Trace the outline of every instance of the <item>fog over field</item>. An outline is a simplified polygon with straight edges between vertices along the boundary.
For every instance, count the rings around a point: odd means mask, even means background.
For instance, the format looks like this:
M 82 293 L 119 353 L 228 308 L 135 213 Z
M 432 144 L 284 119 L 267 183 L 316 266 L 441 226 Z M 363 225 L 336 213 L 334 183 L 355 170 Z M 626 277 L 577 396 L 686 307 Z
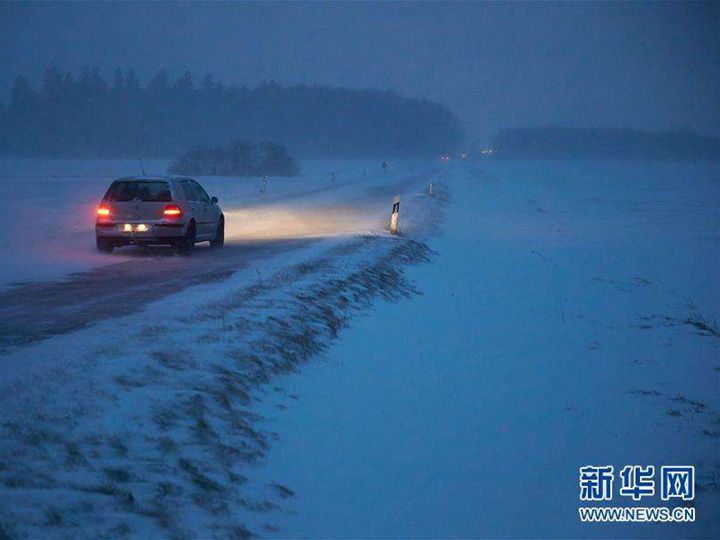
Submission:
M 115 68 L 134 69 L 143 84 L 165 67 L 175 79 L 187 70 L 196 75 L 196 85 L 206 72 L 228 85 L 252 86 L 265 82 L 385 89 L 442 103 L 463 119 L 471 143 L 486 143 L 499 128 L 532 125 L 623 127 L 654 130 L 680 128 L 717 136 L 720 86 L 718 4 L 710 2 L 690 3 L 414 3 L 231 3 L 132 3 L 96 4 L 59 2 L 52 5 L 5 3 L 0 7 L 0 81 L 1 101 L 7 106 L 14 77 L 23 75 L 38 85 L 43 68 L 54 61 L 60 69 L 79 73 L 83 66 L 98 66 L 109 81 Z
M 0 2 L 0 441 L 0 540 L 47 538 L 720 538 L 720 4 L 707 2 L 564 3 L 474 2 Z

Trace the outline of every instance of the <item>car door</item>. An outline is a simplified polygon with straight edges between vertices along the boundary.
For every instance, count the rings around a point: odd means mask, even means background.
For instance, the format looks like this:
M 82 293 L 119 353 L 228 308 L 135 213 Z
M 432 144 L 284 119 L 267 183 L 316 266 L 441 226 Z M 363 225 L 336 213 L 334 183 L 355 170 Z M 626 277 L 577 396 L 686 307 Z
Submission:
M 202 236 L 202 231 L 199 223 L 200 203 L 198 199 L 199 195 L 190 179 L 183 179 L 180 183 L 182 190 L 186 200 L 184 211 L 187 217 L 187 220 L 194 219 L 196 226 L 196 238 Z
M 218 213 L 217 205 L 213 204 L 210 197 L 198 182 L 191 181 L 198 200 L 198 205 L 196 217 L 198 225 L 198 232 L 202 231 L 202 235 L 204 239 L 214 239 L 217 231 Z

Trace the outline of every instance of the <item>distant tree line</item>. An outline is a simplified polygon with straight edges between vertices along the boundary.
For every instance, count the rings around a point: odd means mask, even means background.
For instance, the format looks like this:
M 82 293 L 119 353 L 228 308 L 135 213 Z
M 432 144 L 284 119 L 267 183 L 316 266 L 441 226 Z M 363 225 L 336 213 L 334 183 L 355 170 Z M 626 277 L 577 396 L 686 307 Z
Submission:
M 257 144 L 247 141 L 237 141 L 226 145 L 214 147 L 196 147 L 185 153 L 170 167 L 169 172 L 176 174 L 228 176 L 294 176 L 298 174 L 299 168 L 297 162 L 289 155 L 284 147 L 274 143 L 266 142 Z
M 628 129 L 577 128 L 549 127 L 527 128 L 505 129 L 498 132 L 493 142 L 494 155 L 501 157 L 524 158 L 576 158 L 662 160 L 720 160 L 720 139 L 703 136 L 691 132 L 678 130 L 661 132 L 652 132 Z
M 462 127 L 455 115 L 442 105 L 429 101 L 404 97 L 392 92 L 302 85 L 287 87 L 271 82 L 252 88 L 224 85 L 207 74 L 198 84 L 188 71 L 173 81 L 166 70 L 161 70 L 143 86 L 133 70 L 115 70 L 112 81 L 108 84 L 97 67 L 84 69 L 79 75 L 62 72 L 54 64 L 46 69 L 37 89 L 21 76 L 14 81 L 8 106 L 0 106 L 0 155 L 54 157 L 173 157 L 196 145 L 217 145 L 240 139 L 251 141 L 275 141 L 300 156 L 414 156 L 435 154 L 457 148 L 463 137 Z

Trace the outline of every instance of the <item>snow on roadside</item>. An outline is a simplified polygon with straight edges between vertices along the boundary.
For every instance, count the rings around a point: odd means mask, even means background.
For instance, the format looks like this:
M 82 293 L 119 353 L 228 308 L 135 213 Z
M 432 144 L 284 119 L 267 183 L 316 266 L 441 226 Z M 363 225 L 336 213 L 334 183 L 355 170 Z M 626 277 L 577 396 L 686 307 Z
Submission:
M 148 306 L 135 315 L 105 320 L 92 327 L 23 347 L 3 356 L 3 364 L 11 367 L 3 378 L 1 392 L 14 398 L 0 404 L 0 498 L 0 532 L 33 536 L 194 536 L 198 535 L 245 536 L 246 513 L 264 514 L 279 507 L 286 495 L 281 485 L 266 486 L 262 492 L 244 490 L 249 468 L 265 454 L 273 436 L 257 426 L 259 418 L 253 410 L 259 388 L 279 373 L 290 371 L 327 347 L 354 316 L 368 309 L 376 298 L 397 299 L 417 292 L 404 277 L 403 267 L 428 259 L 427 247 L 410 239 L 377 232 L 372 234 L 326 237 L 301 252 L 294 251 L 240 270 L 226 281 L 193 287 Z M 439 219 L 441 199 L 416 196 L 408 203 L 418 213 L 425 213 L 430 226 Z M 410 220 L 404 226 L 409 232 L 414 226 Z M 358 197 L 358 187 L 348 191 Z
M 715 168 L 685 164 L 490 162 L 475 166 L 457 166 L 449 176 L 454 188 L 442 235 L 427 242 L 437 253 L 434 263 L 407 271 L 424 293 L 406 303 L 376 306 L 373 317 L 357 321 L 318 363 L 276 382 L 278 395 L 260 408 L 266 428 L 281 434 L 252 480 L 260 487 L 280 481 L 293 492 L 284 512 L 250 522 L 270 537 L 340 538 L 489 537 L 718 537 L 720 527 L 720 338 L 715 321 L 720 313 L 717 278 L 719 268 L 720 188 Z M 578 518 L 578 466 L 607 463 L 618 468 L 627 464 L 694 464 L 697 468 L 696 524 L 581 524 Z M 615 491 L 614 504 L 625 504 Z

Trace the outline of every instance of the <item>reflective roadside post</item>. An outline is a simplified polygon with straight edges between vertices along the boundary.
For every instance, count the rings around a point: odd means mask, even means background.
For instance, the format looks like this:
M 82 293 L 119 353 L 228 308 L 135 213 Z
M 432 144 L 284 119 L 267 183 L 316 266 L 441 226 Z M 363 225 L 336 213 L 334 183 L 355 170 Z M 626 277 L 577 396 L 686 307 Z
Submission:
M 400 203 L 400 199 L 399 195 L 395 195 L 393 202 L 393 205 L 391 214 L 390 227 L 390 234 L 397 234 L 398 228 L 399 211 Z
M 261 190 L 260 188 L 261 193 L 266 193 L 267 191 L 267 178 L 265 175 L 262 179 L 262 183 Z
M 431 181 L 428 186 L 428 194 L 429 196 L 433 196 L 433 184 Z

